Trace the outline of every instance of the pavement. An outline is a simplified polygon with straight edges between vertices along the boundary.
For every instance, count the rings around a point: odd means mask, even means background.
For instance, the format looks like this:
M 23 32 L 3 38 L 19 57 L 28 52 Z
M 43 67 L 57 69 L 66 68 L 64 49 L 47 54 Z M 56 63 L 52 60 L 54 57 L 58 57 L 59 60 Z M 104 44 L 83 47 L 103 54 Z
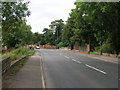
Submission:
M 45 82 L 44 80 L 45 84 L 46 82 L 45 87 L 48 88 L 118 88 L 118 82 L 120 79 L 118 79 L 118 64 L 116 63 L 108 62 L 103 60 L 99 60 L 102 58 L 92 58 L 79 53 L 75 53 L 61 50 L 51 49 L 41 49 L 37 51 L 40 52 L 42 59 L 44 71 Z
M 14 81 L 13 79 L 11 86 L 10 84 L 9 88 L 42 88 L 42 78 L 41 74 L 42 76 L 41 71 L 41 63 L 39 53 L 38 52 L 33 56 L 29 57 L 29 58 L 26 63 L 14 77 Z

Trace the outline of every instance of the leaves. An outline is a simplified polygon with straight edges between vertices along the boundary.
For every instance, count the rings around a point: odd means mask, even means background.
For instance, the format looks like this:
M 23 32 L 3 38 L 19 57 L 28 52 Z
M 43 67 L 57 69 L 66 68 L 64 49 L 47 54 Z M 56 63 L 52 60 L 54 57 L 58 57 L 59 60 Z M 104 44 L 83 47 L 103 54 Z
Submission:
M 120 35 L 120 32 L 118 32 L 119 28 L 118 22 L 119 18 L 120 17 L 118 13 L 120 9 L 120 3 L 114 2 L 92 2 L 94 3 L 86 2 L 75 2 L 76 8 L 71 10 L 70 17 L 68 19 L 63 32 L 63 39 L 67 39 L 69 42 L 70 45 L 72 41 L 75 45 L 75 43 L 84 44 L 91 44 L 91 49 L 94 50 L 94 48 L 100 46 L 105 43 L 102 42 L 106 42 L 108 39 L 109 38 L 111 39 L 110 42 L 108 42 L 111 48 L 115 48 L 114 49 L 118 55 L 119 51 L 120 52 L 119 45 L 120 47 L 120 39 L 118 39 Z
M 2 19 L 2 28 L 3 40 L 3 44 L 8 46 L 9 48 L 14 47 L 19 44 L 27 44 L 31 42 L 31 39 L 30 39 L 32 35 L 31 28 L 30 26 L 26 24 L 26 22 L 25 17 L 30 15 L 30 11 L 29 11 L 27 6 L 28 2 L 3 2 L 2 5 L 3 16 Z

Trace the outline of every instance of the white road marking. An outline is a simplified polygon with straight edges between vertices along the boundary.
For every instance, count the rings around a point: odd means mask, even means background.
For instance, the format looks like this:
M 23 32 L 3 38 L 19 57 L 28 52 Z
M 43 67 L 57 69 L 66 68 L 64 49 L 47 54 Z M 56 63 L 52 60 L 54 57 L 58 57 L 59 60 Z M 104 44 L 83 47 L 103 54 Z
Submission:
M 68 59 L 70 58 L 67 56 L 63 56 Z
M 40 61 L 41 66 L 40 64 L 41 68 L 40 66 L 41 69 L 41 73 L 42 81 L 42 88 L 45 88 L 45 80 L 43 72 L 42 59 L 40 58 L 41 63 Z
M 82 63 L 81 62 L 74 59 L 71 60 L 78 63 Z
M 104 74 L 105 74 L 107 73 L 103 71 L 92 66 L 86 64 L 87 67 L 91 68 Z

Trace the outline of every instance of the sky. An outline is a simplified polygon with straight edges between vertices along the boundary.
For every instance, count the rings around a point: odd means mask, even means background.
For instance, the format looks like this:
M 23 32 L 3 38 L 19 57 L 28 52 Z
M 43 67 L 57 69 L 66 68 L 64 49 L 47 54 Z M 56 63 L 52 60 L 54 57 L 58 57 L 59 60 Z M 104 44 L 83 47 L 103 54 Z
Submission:
M 70 11 L 71 13 L 71 9 L 75 8 L 74 2 L 77 0 L 29 0 L 30 2 L 28 6 L 29 10 L 31 11 L 31 15 L 28 17 L 27 18 L 27 24 L 31 25 L 32 29 L 33 34 L 34 33 L 37 32 L 42 33 L 43 29 L 45 28 L 49 28 L 50 23 L 55 20 L 64 19 L 62 20 L 67 21 L 67 20 L 69 16 Z

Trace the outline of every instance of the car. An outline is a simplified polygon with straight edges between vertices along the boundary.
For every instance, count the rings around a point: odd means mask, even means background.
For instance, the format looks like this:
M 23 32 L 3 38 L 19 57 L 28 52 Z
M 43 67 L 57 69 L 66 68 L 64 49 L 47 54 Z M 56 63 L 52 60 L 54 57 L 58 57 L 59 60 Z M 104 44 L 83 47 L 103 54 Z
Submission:
M 38 46 L 34 47 L 37 49 L 40 49 L 40 47 Z

